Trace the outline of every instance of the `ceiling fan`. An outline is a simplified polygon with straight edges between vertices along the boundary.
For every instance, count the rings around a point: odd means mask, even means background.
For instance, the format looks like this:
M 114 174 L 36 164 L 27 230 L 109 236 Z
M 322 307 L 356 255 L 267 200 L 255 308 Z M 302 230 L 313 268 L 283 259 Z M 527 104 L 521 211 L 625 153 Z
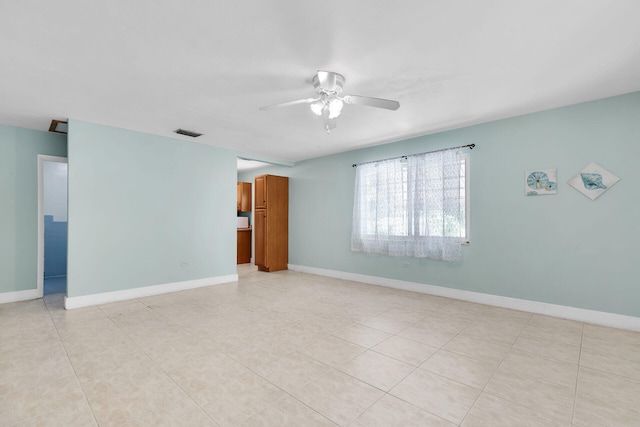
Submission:
M 333 72 L 320 70 L 313 78 L 313 85 L 318 96 L 314 98 L 308 98 L 262 107 L 259 110 L 264 110 L 301 104 L 310 104 L 311 111 L 315 114 L 323 117 L 323 124 L 324 128 L 328 133 L 336 127 L 336 118 L 341 114 L 344 104 L 351 104 L 364 105 L 391 110 L 396 110 L 400 107 L 399 101 L 355 95 L 342 95 L 342 91 L 345 80 L 343 75 Z

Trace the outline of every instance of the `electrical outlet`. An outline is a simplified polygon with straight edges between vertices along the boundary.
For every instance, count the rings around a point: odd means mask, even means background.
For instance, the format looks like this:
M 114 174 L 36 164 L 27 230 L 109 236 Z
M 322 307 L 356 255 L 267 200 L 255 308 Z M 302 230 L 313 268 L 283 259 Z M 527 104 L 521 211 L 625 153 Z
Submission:
M 180 266 L 183 268 L 189 267 L 187 266 L 189 265 L 187 261 L 181 261 Z
M 403 268 L 408 269 L 410 267 L 410 263 L 408 262 L 405 262 L 401 263 L 402 267 Z

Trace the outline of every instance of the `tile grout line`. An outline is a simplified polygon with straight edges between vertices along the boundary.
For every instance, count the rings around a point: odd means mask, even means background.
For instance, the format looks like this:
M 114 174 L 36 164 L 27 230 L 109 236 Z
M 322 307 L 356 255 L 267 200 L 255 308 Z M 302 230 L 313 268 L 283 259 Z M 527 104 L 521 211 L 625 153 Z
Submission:
M 323 418 L 338 426 L 334 421 L 299 399 L 294 395 L 280 386 L 274 383 L 257 371 L 252 367 L 245 365 L 245 364 L 229 355 L 227 355 L 250 371 L 281 391 L 286 395 L 284 396 L 245 418 L 242 422 L 243 422 L 251 418 L 289 396 Z M 287 354 L 290 354 L 296 352 L 328 367 L 329 369 L 324 373 L 300 386 L 301 388 L 309 384 L 326 375 L 333 370 L 337 370 L 336 368 L 321 361 L 313 357 L 300 352 L 298 348 Z M 286 323 L 296 323 L 287 320 Z M 336 338 L 349 342 L 337 336 Z M 325 334 L 330 335 L 332 334 L 324 332 Z M 240 276 L 238 282 L 240 284 Z M 352 357 L 357 357 L 357 355 Z
M 284 389 L 278 385 L 272 382 L 261 374 L 253 369 L 245 366 L 248 369 L 255 374 L 259 376 L 270 384 L 279 389 L 287 395 L 275 401 L 253 414 L 246 418 L 244 421 L 258 414 L 263 411 L 269 407 L 274 405 L 278 402 L 286 398 L 287 396 L 292 398 L 308 408 L 317 414 L 337 425 L 338 425 L 331 420 L 326 416 L 299 399 L 288 391 Z M 303 385 L 300 388 L 305 386 L 327 374 L 331 369 L 330 370 L 316 378 L 307 382 Z
M 509 348 L 505 353 L 500 362 L 494 371 L 489 379 L 485 384 L 481 390 L 478 396 L 465 415 L 463 419 L 459 425 L 462 425 L 468 417 L 472 410 L 475 406 L 483 393 L 485 393 L 493 395 L 494 394 L 485 391 L 486 388 L 491 381 L 499 370 L 502 365 L 509 354 L 512 351 L 515 344 L 518 340 L 522 334 L 524 330 L 530 323 L 534 315 L 530 315 L 526 325 L 522 328 L 518 334 L 518 336 L 514 339 Z M 526 407 L 526 406 L 518 404 L 507 399 L 503 399 L 510 402 Z M 496 396 L 494 396 L 500 398 L 502 397 Z M 532 407 L 528 409 L 533 409 Z
M 447 351 L 443 349 L 447 344 L 460 335 L 462 331 L 469 327 L 475 320 L 470 320 L 468 324 L 464 327 L 456 334 L 439 347 L 436 348 L 438 349 L 424 360 L 421 364 L 416 366 L 413 370 L 400 381 L 390 389 L 387 393 L 394 397 L 399 399 L 413 406 L 416 406 L 407 401 L 390 393 L 393 388 L 394 388 L 408 377 L 419 369 L 421 369 L 420 366 L 429 360 L 442 350 L 443 351 Z M 467 385 L 454 380 L 443 376 L 436 373 L 430 372 L 432 374 L 453 382 L 467 386 Z M 432 415 L 442 419 L 448 422 L 452 422 L 438 415 L 424 409 L 421 409 Z M 424 318 L 415 322 L 410 326 L 402 330 L 405 330 L 420 322 L 428 318 L 426 315 Z M 458 425 L 461 425 L 468 413 L 475 403 L 475 400 L 467 412 Z M 452 302 L 446 305 L 454 303 Z M 395 336 L 400 336 L 396 334 Z
M 580 346 L 578 361 L 576 378 L 574 390 L 574 395 L 572 411 L 571 416 L 571 423 L 573 426 L 575 419 L 575 415 L 578 393 L 578 385 L 580 377 L 580 370 L 582 354 L 584 335 L 584 322 L 582 322 Z
M 100 423 L 99 423 L 93 407 L 90 402 L 86 391 L 84 386 L 80 380 L 77 372 L 75 367 L 71 361 L 69 355 L 68 351 L 61 336 L 59 331 L 58 326 L 52 315 L 50 308 L 43 296 L 43 301 L 53 324 L 56 330 L 56 334 L 58 335 L 58 339 L 63 348 L 65 352 L 66 358 L 70 366 L 73 371 L 74 375 L 76 381 L 83 393 L 84 399 L 92 414 L 94 420 L 97 426 L 100 426 Z M 66 310 L 63 306 L 61 310 Z
M 130 336 L 121 326 L 116 323 L 110 315 L 103 310 L 101 306 L 97 306 L 113 324 L 133 343 L 135 348 L 140 351 L 152 362 L 153 366 L 157 368 L 162 372 L 198 407 L 202 410 L 204 414 L 211 419 L 214 423 L 218 424 L 216 420 L 206 411 L 200 405 L 181 385 L 176 382 L 174 378 L 161 367 L 145 350 L 136 343 L 135 339 Z M 168 317 L 161 313 L 158 313 L 159 316 L 170 323 L 180 328 L 188 335 L 192 335 L 191 333 L 180 325 L 174 322 Z M 153 308 L 138 299 L 134 299 L 149 310 L 153 310 Z M 135 417 L 131 422 L 141 417 Z

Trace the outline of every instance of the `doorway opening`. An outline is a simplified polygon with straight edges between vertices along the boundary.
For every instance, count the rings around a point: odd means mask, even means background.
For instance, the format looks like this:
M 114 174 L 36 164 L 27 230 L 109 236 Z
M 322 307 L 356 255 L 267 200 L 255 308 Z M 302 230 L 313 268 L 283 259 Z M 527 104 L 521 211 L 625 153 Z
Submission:
M 67 208 L 68 204 L 67 191 L 67 181 L 68 171 L 67 158 L 62 157 L 39 155 L 38 160 L 38 263 L 38 270 L 37 287 L 39 297 L 52 294 L 66 294 L 67 290 Z

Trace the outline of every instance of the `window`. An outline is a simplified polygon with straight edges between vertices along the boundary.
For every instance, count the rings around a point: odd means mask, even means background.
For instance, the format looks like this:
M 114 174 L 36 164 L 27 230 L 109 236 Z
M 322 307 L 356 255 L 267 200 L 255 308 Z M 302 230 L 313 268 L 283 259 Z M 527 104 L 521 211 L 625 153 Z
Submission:
M 468 240 L 468 209 L 467 182 L 468 156 L 462 156 L 458 149 L 452 149 L 359 165 L 357 169 L 352 230 L 352 250 L 357 251 L 402 256 L 424 257 L 446 260 L 458 260 L 461 252 L 460 244 Z

